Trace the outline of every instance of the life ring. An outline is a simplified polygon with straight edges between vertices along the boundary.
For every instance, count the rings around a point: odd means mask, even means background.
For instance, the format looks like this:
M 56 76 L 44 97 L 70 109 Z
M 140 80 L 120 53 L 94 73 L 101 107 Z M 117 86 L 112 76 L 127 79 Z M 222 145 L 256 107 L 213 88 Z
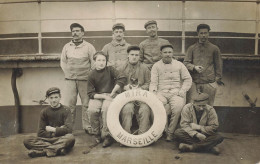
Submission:
M 162 103 L 154 94 L 145 90 L 137 89 L 132 90 L 126 91 L 118 95 L 117 96 L 111 103 L 108 109 L 107 114 L 107 125 L 110 133 L 113 138 L 118 142 L 119 142 L 124 145 L 131 147 L 142 147 L 147 146 L 156 141 L 161 137 L 166 125 L 166 112 Z M 136 101 L 136 100 L 144 102 L 150 107 L 152 111 L 154 116 L 153 123 L 150 129 L 146 132 L 140 135 L 134 135 L 127 132 L 123 129 L 120 123 L 119 118 L 120 112 L 124 105 L 131 101 Z

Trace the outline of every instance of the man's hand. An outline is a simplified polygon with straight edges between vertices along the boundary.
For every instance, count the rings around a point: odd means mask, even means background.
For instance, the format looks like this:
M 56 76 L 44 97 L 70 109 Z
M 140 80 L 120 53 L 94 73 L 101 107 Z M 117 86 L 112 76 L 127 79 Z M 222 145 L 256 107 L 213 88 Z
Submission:
M 202 73 L 204 68 L 205 67 L 199 66 L 195 66 L 194 68 L 198 73 Z
M 206 138 L 206 136 L 205 135 L 201 133 L 197 133 L 196 136 L 200 141 L 204 141 Z
M 55 128 L 51 126 L 46 126 L 46 129 L 45 127 L 46 131 L 50 132 L 54 132 L 55 133 L 56 132 L 56 128 Z
M 179 96 L 183 98 L 185 97 L 186 93 L 185 91 L 181 90 L 178 92 L 178 96 Z
M 124 86 L 124 90 L 126 91 L 131 89 L 129 84 Z
M 107 100 L 112 101 L 112 99 L 113 99 L 111 95 L 114 95 L 112 93 L 109 95 L 104 95 L 104 99 Z
M 224 82 L 221 81 L 221 79 L 217 79 L 216 81 L 218 85 L 223 85 L 224 87 Z
M 201 126 L 197 124 L 193 123 L 190 124 L 190 125 L 193 130 L 201 130 Z

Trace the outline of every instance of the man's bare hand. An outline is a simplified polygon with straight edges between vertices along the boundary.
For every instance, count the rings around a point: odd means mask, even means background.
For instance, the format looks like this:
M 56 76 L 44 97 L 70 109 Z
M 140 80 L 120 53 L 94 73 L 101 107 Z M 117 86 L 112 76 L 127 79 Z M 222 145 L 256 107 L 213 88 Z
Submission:
M 46 126 L 46 131 L 51 132 L 56 132 L 56 128 L 55 128 L 51 126 Z
M 196 136 L 200 141 L 204 141 L 206 138 L 206 136 L 205 135 L 201 133 L 197 133 Z
M 186 93 L 185 91 L 181 90 L 178 92 L 178 96 L 179 96 L 183 98 L 185 97 Z
M 197 124 L 193 123 L 190 124 L 190 125 L 193 130 L 201 130 L 201 126 Z
M 129 84 L 124 86 L 124 90 L 126 91 L 131 89 Z
M 195 66 L 194 68 L 198 73 L 202 73 L 204 68 L 205 67 L 199 66 Z

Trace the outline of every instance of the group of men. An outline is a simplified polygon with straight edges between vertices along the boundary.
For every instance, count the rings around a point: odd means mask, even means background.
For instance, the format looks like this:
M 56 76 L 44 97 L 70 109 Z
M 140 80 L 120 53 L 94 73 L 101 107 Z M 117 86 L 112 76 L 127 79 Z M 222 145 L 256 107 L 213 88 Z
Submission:
M 214 102 L 217 84 L 224 84 L 221 80 L 222 76 L 222 63 L 220 51 L 218 47 L 208 41 L 210 27 L 206 24 L 201 24 L 197 26 L 198 42 L 191 46 L 188 50 L 183 63 L 174 59 L 174 47 L 169 41 L 158 37 L 158 29 L 157 22 L 153 20 L 145 23 L 144 27 L 149 37 L 142 42 L 138 46 L 127 43 L 124 38 L 125 28 L 124 24 L 120 23 L 113 25 L 112 30 L 112 41 L 104 46 L 102 51 L 96 51 L 93 45 L 87 42 L 83 39 L 84 33 L 84 27 L 77 23 L 71 24 L 70 29 L 73 37 L 72 41 L 66 44 L 62 51 L 60 63 L 62 69 L 65 75 L 66 89 L 65 99 L 66 107 L 59 103 L 61 97 L 59 88 L 51 88 L 46 92 L 46 96 L 50 102 L 50 106 L 41 112 L 38 137 L 31 137 L 24 141 L 25 146 L 30 150 L 28 155 L 32 157 L 47 155 L 48 156 L 63 155 L 74 146 L 75 139 L 71 133 L 75 122 L 77 97 L 79 93 L 82 104 L 82 126 L 86 133 L 94 135 L 96 142 L 103 142 L 103 147 L 110 146 L 113 142 L 106 124 L 106 116 L 107 110 L 111 102 L 119 93 L 132 89 L 141 89 L 153 92 L 164 105 L 168 118 L 165 130 L 167 142 L 175 139 L 180 142 L 179 147 L 180 151 L 197 151 L 206 150 L 218 154 L 219 152 L 216 145 L 223 141 L 223 137 L 217 134 L 218 122 L 217 114 L 212 106 Z M 136 101 L 125 104 L 121 111 L 120 115 L 121 125 L 127 132 L 132 133 L 132 119 L 135 114 L 139 127 L 137 134 L 145 133 L 150 128 L 152 117 L 155 117 L 146 103 L 139 101 Z M 178 129 L 179 122 L 180 120 L 180 128 Z

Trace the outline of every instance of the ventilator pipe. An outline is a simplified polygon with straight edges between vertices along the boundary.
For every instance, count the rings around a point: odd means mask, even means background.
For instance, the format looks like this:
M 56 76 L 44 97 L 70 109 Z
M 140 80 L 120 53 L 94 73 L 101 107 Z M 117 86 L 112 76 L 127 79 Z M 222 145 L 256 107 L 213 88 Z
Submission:
M 15 109 L 15 132 L 17 133 L 21 133 L 21 129 L 22 125 L 21 120 L 21 112 L 20 101 L 18 92 L 16 84 L 16 79 L 22 75 L 22 69 L 18 68 L 13 68 L 12 72 L 11 83 L 12 90 L 14 95 Z

